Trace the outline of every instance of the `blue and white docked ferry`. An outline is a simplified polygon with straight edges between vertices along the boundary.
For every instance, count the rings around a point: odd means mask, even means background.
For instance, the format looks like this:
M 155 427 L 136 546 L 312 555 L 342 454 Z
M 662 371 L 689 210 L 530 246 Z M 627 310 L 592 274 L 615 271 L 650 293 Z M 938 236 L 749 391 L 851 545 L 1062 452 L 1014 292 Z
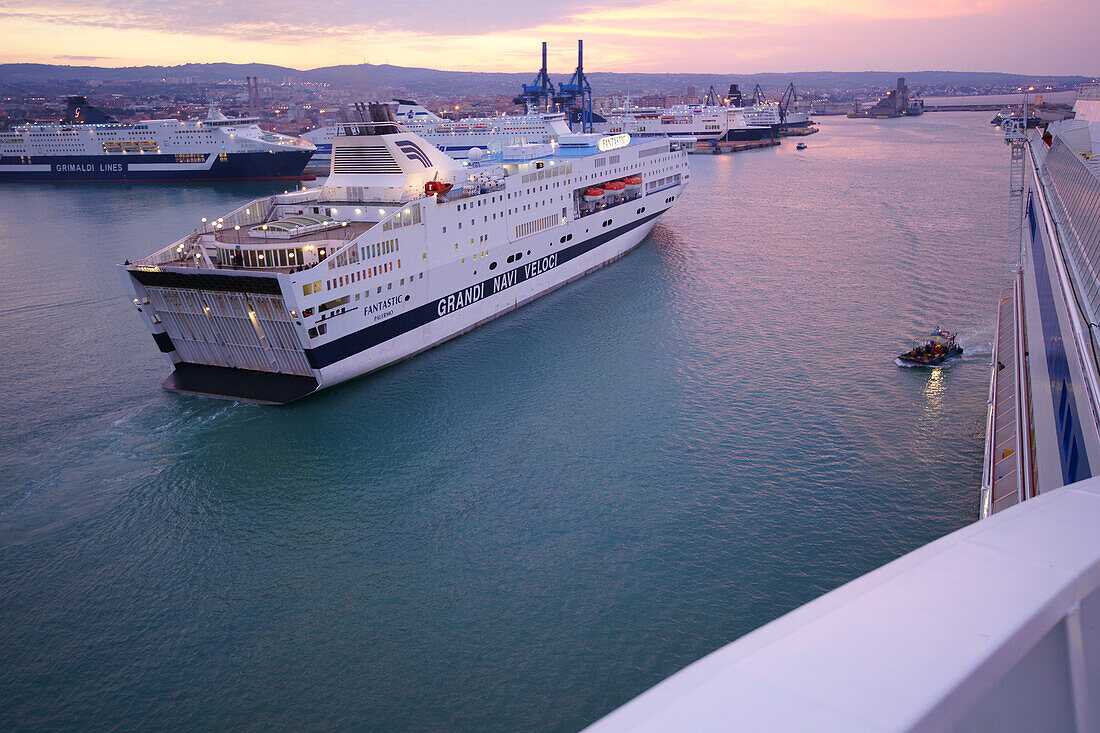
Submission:
M 68 96 L 65 123 L 21 125 L 0 134 L 0 181 L 159 181 L 299 179 L 316 146 L 300 139 L 265 131 L 258 126 L 258 118 L 229 118 L 212 108 L 206 119 L 184 121 L 168 119 L 121 123 L 89 104 L 83 96 Z
M 120 267 L 138 313 L 174 369 L 164 386 L 176 391 L 281 404 L 392 364 L 464 333 L 623 256 L 643 240 L 658 218 L 678 200 L 690 178 L 686 153 L 668 139 L 631 140 L 628 135 L 568 135 L 552 143 L 506 145 L 500 155 L 463 163 L 452 159 L 417 134 L 400 129 L 387 105 L 372 104 L 362 123 L 344 126 L 334 141 L 330 174 L 322 187 L 254 200 L 148 257 Z

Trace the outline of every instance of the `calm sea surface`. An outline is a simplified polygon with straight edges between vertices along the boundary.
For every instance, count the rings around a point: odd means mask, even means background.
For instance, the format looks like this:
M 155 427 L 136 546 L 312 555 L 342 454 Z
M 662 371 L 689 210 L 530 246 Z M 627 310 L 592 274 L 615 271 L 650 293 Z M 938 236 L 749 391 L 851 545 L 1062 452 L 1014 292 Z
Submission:
M 125 297 L 115 263 L 147 254 L 272 186 L 0 186 L 0 553 L 0 728 L 224 729 L 573 730 L 594 720 L 695 659 L 833 588 L 976 518 L 989 354 L 998 294 L 1006 283 L 1007 153 L 986 112 L 879 121 L 827 117 L 802 152 L 789 140 L 778 149 L 692 158 L 693 186 L 628 257 L 482 328 L 402 364 L 280 409 L 175 395 L 158 388 L 169 369 Z M 892 358 L 923 330 L 937 325 L 959 330 L 967 356 L 946 370 L 900 369 Z

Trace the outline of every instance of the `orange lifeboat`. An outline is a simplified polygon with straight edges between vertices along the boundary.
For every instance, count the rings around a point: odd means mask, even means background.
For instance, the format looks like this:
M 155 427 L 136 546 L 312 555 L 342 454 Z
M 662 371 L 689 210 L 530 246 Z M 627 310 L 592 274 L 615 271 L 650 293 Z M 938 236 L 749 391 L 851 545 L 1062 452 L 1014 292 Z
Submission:
M 597 202 L 602 200 L 605 195 L 604 189 L 600 188 L 594 187 L 586 190 L 583 195 L 583 199 L 587 202 Z
M 626 184 L 621 181 L 611 181 L 611 182 L 604 184 L 603 187 L 609 196 L 617 198 L 625 193 Z
M 623 179 L 627 192 L 632 193 L 639 192 L 642 188 L 643 182 L 641 178 L 636 176 L 631 176 Z
M 440 181 L 429 181 L 425 183 L 425 193 L 428 195 L 442 195 L 448 193 L 453 186 L 453 184 Z

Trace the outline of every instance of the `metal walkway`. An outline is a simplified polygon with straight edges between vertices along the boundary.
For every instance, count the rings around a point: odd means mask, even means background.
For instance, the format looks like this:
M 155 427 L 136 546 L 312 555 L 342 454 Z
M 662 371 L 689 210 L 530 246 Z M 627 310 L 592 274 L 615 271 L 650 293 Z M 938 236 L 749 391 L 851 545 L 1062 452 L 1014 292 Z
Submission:
M 1029 490 L 1031 466 L 1030 453 L 1030 422 L 1025 359 L 1017 358 L 1025 344 L 1022 326 L 1022 286 L 1018 277 L 1015 286 L 1004 291 L 1001 296 L 993 353 L 993 365 L 989 395 L 989 410 L 987 426 L 985 466 L 982 489 L 981 514 L 983 518 L 1022 501 Z

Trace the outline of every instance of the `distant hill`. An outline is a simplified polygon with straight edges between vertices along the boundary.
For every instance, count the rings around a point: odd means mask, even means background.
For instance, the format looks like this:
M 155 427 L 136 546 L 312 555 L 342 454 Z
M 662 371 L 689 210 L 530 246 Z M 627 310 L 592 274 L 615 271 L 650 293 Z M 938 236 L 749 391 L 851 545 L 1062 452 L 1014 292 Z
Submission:
M 536 71 L 533 66 L 529 73 L 465 72 L 371 64 L 331 66 L 304 71 L 275 65 L 218 63 L 114 68 L 99 67 L 16 63 L 0 65 L 0 84 L 36 84 L 91 81 L 112 82 L 191 78 L 208 83 L 255 76 L 274 81 L 292 80 L 329 83 L 355 89 L 405 88 L 413 93 L 470 95 L 475 94 L 494 95 L 516 93 L 520 84 L 532 81 Z M 843 72 L 819 71 L 811 72 L 741 74 L 705 74 L 677 73 L 671 74 L 590 72 L 588 76 L 597 93 L 682 92 L 686 86 L 693 85 L 703 90 L 712 85 L 723 92 L 731 82 L 738 82 L 750 92 L 755 83 L 766 89 L 778 89 L 793 81 L 799 89 L 829 90 L 860 89 L 892 87 L 898 76 L 904 76 L 911 87 L 979 87 L 992 84 L 1016 85 L 1040 82 L 1072 85 L 1091 80 L 1080 76 L 1033 76 L 992 72 L 918 71 L 877 71 Z M 564 80 L 573 70 L 551 75 L 555 82 Z

